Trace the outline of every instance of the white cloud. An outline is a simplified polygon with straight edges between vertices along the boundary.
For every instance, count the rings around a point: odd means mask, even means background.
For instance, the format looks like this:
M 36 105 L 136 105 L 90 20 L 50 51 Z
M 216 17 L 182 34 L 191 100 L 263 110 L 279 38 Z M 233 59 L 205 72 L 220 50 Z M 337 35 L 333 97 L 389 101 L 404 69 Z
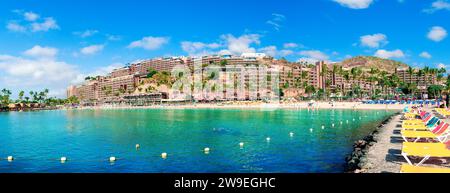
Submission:
M 111 41 L 118 41 L 122 39 L 121 36 L 117 35 L 112 35 L 108 34 L 106 35 L 108 40 Z
M 58 49 L 49 47 L 42 47 L 39 45 L 35 45 L 34 47 L 30 49 L 25 51 L 24 53 L 25 55 L 34 57 L 39 58 L 52 58 L 56 56 L 58 52 Z
M 441 41 L 447 37 L 447 32 L 443 27 L 437 26 L 433 26 L 435 27 L 432 27 L 427 35 L 427 37 L 431 40 L 436 42 L 440 42 Z
M 74 32 L 74 34 L 80 36 L 82 38 L 86 38 L 94 35 L 98 33 L 98 30 L 85 30 L 87 31 L 79 32 Z
M 260 35 L 258 34 L 249 34 L 243 35 L 239 37 L 236 37 L 230 34 L 226 34 L 221 36 L 221 39 L 224 40 L 227 46 L 227 51 L 223 50 L 222 53 L 224 52 L 228 52 L 232 54 L 239 55 L 243 53 L 253 53 L 257 50 L 255 48 L 251 47 L 252 44 L 256 44 L 259 45 L 260 43 Z
M 283 23 L 286 18 L 285 16 L 281 14 L 273 13 L 272 15 L 272 19 L 267 21 L 266 23 L 272 26 L 275 30 L 279 31 L 282 26 L 282 21 Z
M 80 50 L 80 53 L 87 55 L 92 55 L 97 53 L 103 50 L 104 49 L 104 45 L 93 45 L 85 47 Z
M 307 58 L 303 58 L 301 59 L 311 60 L 309 61 L 316 60 L 314 61 L 323 60 L 328 60 L 329 58 L 330 57 L 326 54 L 320 51 L 316 50 L 305 50 L 307 51 L 302 51 L 299 53 L 302 57 L 303 56 Z
M 65 90 L 66 87 L 76 79 L 79 74 L 76 66 L 71 65 L 64 62 L 46 58 L 46 59 L 39 58 L 35 59 L 27 59 L 19 57 L 6 55 L 0 55 L 0 81 L 3 86 L 17 92 L 20 90 L 41 90 L 45 88 L 50 89 L 52 95 L 58 95 L 58 97 L 64 97 L 64 92 L 59 92 Z
M 299 45 L 295 43 L 286 43 L 282 46 L 285 48 L 295 48 L 299 47 Z
M 362 46 L 373 48 L 380 48 L 378 47 L 383 46 L 387 44 L 388 44 L 387 37 L 385 34 L 377 33 L 377 34 L 361 36 L 360 38 L 360 42 Z
M 420 57 L 429 59 L 432 58 L 432 55 L 425 51 L 421 53 L 420 53 L 419 57 L 420 55 Z
M 35 22 L 31 24 L 31 28 L 33 32 L 46 31 L 53 29 L 59 29 L 59 25 L 58 27 L 56 20 L 52 19 L 54 18 L 48 17 L 50 18 L 45 18 L 43 22 L 39 23 L 40 22 Z
M 286 49 L 280 50 L 278 50 L 276 46 L 268 46 L 266 47 L 265 47 L 258 49 L 258 51 L 264 53 L 269 56 L 276 57 L 280 56 L 283 57 L 290 55 L 292 55 L 294 52 L 291 50 Z
M 377 50 L 375 54 L 375 56 L 382 58 L 388 59 L 395 58 L 401 58 L 405 57 L 405 53 L 404 55 L 403 51 L 399 50 L 399 49 L 391 51 L 380 49 L 382 50 Z
M 197 56 L 206 55 L 215 52 L 212 50 L 222 47 L 222 45 L 218 43 L 207 43 L 199 42 L 183 41 L 182 43 L 181 41 L 181 46 L 182 50 L 186 52 L 191 56 Z
M 433 13 L 440 10 L 450 10 L 450 3 L 446 0 L 437 0 L 432 3 L 430 8 L 424 9 L 423 11 L 427 13 Z
M 30 11 L 31 12 L 25 12 L 24 15 L 25 20 L 30 21 L 36 21 L 40 16 L 37 14 Z
M 447 69 L 447 65 L 443 64 L 444 63 L 439 63 L 437 66 L 438 69 L 445 68 L 443 69 Z
M 148 50 L 156 50 L 160 48 L 169 42 L 170 38 L 166 37 L 159 37 L 147 36 L 149 37 L 145 37 L 140 40 L 135 41 L 129 44 L 128 48 L 142 48 Z
M 278 51 L 276 46 L 266 46 L 268 47 L 264 47 L 257 50 L 260 52 L 262 52 L 269 56 L 270 56 L 274 57 L 278 55 Z
M 294 54 L 294 51 L 285 49 L 283 50 L 281 50 L 279 51 L 279 55 L 285 57 L 283 56 L 288 56 Z
M 19 23 L 15 21 L 11 21 L 9 22 L 8 22 L 6 27 L 9 31 L 16 32 L 24 32 L 26 31 L 26 27 L 19 24 Z
M 13 12 L 23 17 L 21 20 L 17 21 L 18 20 L 13 20 L 8 22 L 6 27 L 9 31 L 18 32 L 25 32 L 29 31 L 34 32 L 48 31 L 54 29 L 59 29 L 59 27 L 55 19 L 51 17 L 49 17 L 41 19 L 40 15 L 37 14 L 31 11 L 25 12 L 22 10 L 13 10 Z
M 365 9 L 369 7 L 373 2 L 373 0 L 332 0 L 338 3 L 342 6 L 347 7 L 353 9 Z

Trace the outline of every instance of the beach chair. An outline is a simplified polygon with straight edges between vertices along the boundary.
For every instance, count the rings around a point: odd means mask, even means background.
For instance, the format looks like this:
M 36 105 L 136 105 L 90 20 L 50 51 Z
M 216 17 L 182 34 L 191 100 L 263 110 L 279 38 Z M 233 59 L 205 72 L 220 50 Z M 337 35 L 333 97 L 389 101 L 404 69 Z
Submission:
M 450 135 L 450 133 L 449 124 L 445 123 L 442 122 L 441 124 L 437 126 L 434 130 L 430 131 L 419 131 L 403 130 L 401 131 L 402 137 L 405 141 L 405 142 L 409 142 L 408 139 L 414 139 L 414 143 L 420 140 L 421 139 L 431 139 L 436 140 L 442 143 L 446 141 Z
M 401 168 L 401 173 L 450 173 L 450 168 L 445 168 L 427 167 L 414 166 L 407 164 L 403 164 Z
M 414 165 L 410 159 L 409 157 L 417 157 L 422 158 L 415 166 L 419 166 L 431 158 L 450 158 L 450 149 L 447 148 L 447 145 L 450 145 L 448 141 L 447 144 L 441 143 L 418 143 L 404 142 L 403 144 L 402 151 L 402 155 L 405 159 L 410 165 Z
M 417 114 L 409 113 L 405 114 L 404 117 L 408 120 L 404 120 L 403 123 L 419 122 L 423 122 L 432 114 L 427 113 L 419 118 L 416 118 Z
M 439 119 L 435 117 L 433 117 L 433 118 L 429 120 L 426 124 L 407 125 L 402 125 L 402 129 L 405 130 L 427 130 L 431 127 L 434 127 L 439 121 Z

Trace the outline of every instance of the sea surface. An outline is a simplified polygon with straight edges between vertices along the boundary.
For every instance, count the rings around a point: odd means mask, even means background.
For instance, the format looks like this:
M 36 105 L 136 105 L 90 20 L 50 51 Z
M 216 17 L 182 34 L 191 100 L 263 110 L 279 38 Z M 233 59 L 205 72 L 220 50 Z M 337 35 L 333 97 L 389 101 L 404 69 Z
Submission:
M 352 150 L 353 142 L 369 134 L 384 119 L 395 113 L 394 111 L 374 110 L 355 111 L 349 110 L 322 110 L 311 112 L 304 110 L 241 110 L 237 109 L 229 110 L 198 109 L 191 110 L 136 109 L 138 110 L 69 110 L 26 112 L 0 112 L 0 173 L 82 173 L 86 172 L 105 173 L 254 173 L 338 173 L 344 171 L 345 158 Z M 68 157 L 65 163 L 59 162 L 61 157 Z M 111 156 L 118 158 L 115 162 L 108 161 Z M 167 153 L 167 159 L 160 158 L 163 152 Z M 14 159 L 11 163 L 6 158 L 13 155 Z M 204 153 L 204 148 L 210 148 L 209 154 Z M 140 148 L 136 150 L 136 144 L 140 144 Z M 245 146 L 240 146 L 241 141 Z

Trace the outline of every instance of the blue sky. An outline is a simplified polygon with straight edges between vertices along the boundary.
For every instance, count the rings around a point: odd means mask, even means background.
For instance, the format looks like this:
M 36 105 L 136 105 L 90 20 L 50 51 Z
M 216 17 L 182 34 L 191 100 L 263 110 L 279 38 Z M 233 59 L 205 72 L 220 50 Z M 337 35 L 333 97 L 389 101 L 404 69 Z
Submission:
M 175 0 L 153 1 L 136 0 L 92 1 L 85 0 L 69 1 L 47 0 L 0 0 L 0 88 L 7 87 L 15 92 L 19 90 L 37 90 L 49 87 L 53 95 L 64 96 L 64 90 L 68 85 L 80 82 L 86 75 L 103 74 L 112 69 L 137 60 L 161 56 L 196 55 L 220 53 L 264 52 L 277 58 L 284 57 L 290 60 L 319 60 L 339 61 L 352 56 L 363 55 L 372 55 L 399 60 L 414 66 L 429 66 L 433 67 L 450 65 L 449 51 L 450 43 L 447 33 L 450 28 L 450 1 L 442 0 L 265 0 L 236 0 L 222 1 L 200 0 Z

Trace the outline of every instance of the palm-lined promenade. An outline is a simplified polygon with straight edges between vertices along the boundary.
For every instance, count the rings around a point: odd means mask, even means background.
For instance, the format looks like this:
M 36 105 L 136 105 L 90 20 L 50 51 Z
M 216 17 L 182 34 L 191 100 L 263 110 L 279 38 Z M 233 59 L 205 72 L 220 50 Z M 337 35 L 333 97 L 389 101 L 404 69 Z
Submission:
M 206 56 L 198 58 L 185 57 L 173 58 L 158 58 L 150 60 L 146 60 L 112 71 L 108 76 L 86 77 L 86 82 L 81 85 L 68 87 L 67 96 L 78 98 L 83 106 L 111 105 L 148 106 L 163 103 L 175 103 L 182 104 L 194 102 L 257 101 L 279 100 L 284 101 L 320 100 L 331 101 L 348 101 L 378 99 L 402 101 L 421 99 L 433 99 L 443 101 L 449 90 L 449 84 L 448 79 L 445 75 L 446 70 L 426 67 L 422 69 L 412 68 L 401 62 L 373 57 L 357 57 L 337 63 L 318 62 L 314 63 L 303 62 L 297 63 L 289 62 L 284 59 L 277 60 L 262 54 L 244 54 L 240 56 Z

